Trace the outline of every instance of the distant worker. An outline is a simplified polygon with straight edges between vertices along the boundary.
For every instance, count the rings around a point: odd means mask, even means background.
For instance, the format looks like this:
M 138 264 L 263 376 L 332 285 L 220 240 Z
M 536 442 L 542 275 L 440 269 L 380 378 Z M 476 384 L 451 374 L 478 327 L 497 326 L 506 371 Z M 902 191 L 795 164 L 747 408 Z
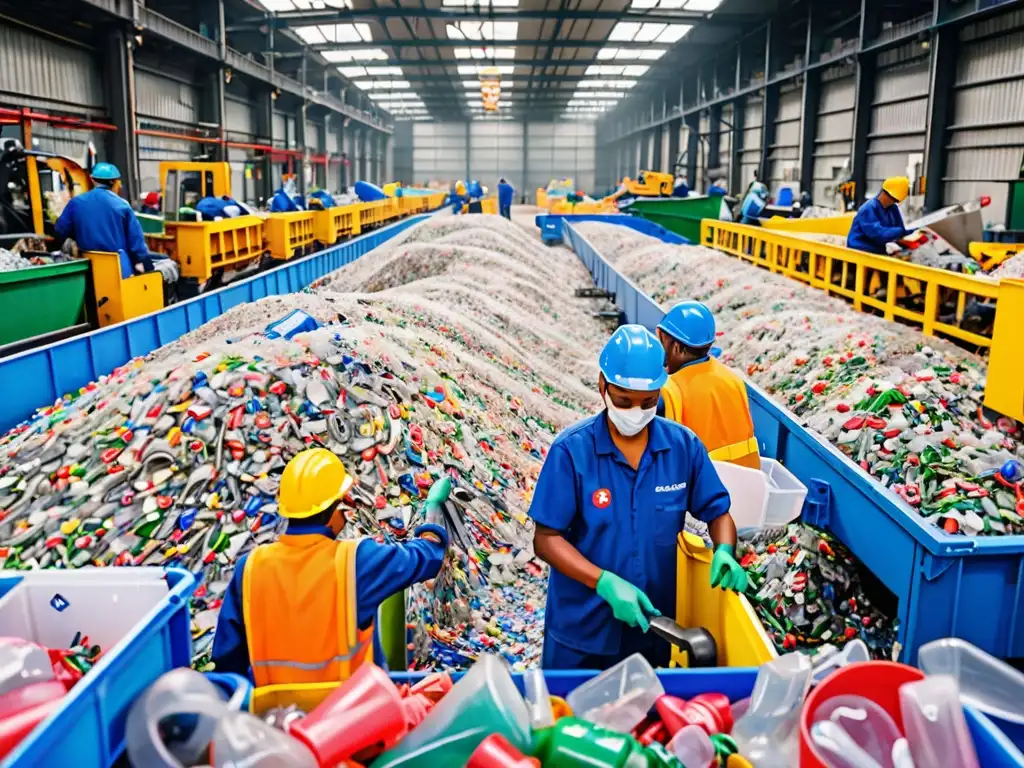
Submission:
M 484 192 L 479 182 L 474 180 L 469 183 L 468 196 L 469 196 L 467 212 L 471 214 L 483 214 L 482 203 Z
M 206 197 L 197 202 L 194 209 L 201 215 L 203 220 L 212 221 L 228 218 L 235 218 L 243 214 L 241 206 L 229 196 L 218 197 L 212 196 Z
M 511 207 L 514 197 L 515 188 L 504 179 L 506 178 L 500 178 L 497 189 L 498 193 L 499 211 L 500 215 L 505 218 L 510 220 Z
M 760 459 L 745 384 L 739 376 L 711 355 L 716 333 L 715 319 L 709 308 L 698 301 L 684 301 L 671 308 L 658 325 L 658 337 L 665 349 L 668 380 L 662 389 L 659 415 L 690 428 L 704 444 L 712 460 L 726 461 L 754 469 L 760 469 Z
M 151 191 L 144 196 L 141 207 L 141 213 L 152 215 L 157 215 L 161 213 L 160 204 L 160 193 L 155 191 Z
M 883 182 L 881 191 L 878 196 L 866 202 L 857 212 L 852 223 L 847 240 L 847 247 L 853 249 L 880 255 L 888 254 L 887 245 L 905 237 L 912 232 L 906 229 L 898 205 L 909 195 L 909 179 L 905 177 L 890 177 Z
M 743 203 L 741 210 L 741 223 L 754 226 L 760 226 L 760 215 L 764 210 L 767 205 L 768 195 L 768 188 L 762 183 L 756 180 L 751 186 Z
M 113 252 L 119 255 L 122 279 L 127 279 L 134 274 L 152 271 L 154 267 L 153 256 L 148 250 L 140 223 L 129 203 L 117 195 L 114 188 L 121 178 L 119 170 L 113 164 L 102 162 L 94 166 L 90 175 L 95 186 L 92 190 L 70 199 L 54 226 L 58 238 L 75 240 L 80 251 Z
M 452 207 L 452 211 L 453 215 L 457 215 L 461 213 L 466 200 L 466 188 L 463 180 L 456 181 L 454 192 L 450 196 L 450 203 Z
M 335 208 L 337 204 L 332 195 L 328 192 L 324 190 L 315 190 L 309 194 L 309 200 L 311 207 L 316 200 L 319 204 L 324 209 Z M 400 193 L 401 189 L 399 187 L 398 192 Z M 398 194 L 399 198 L 402 195 Z
M 348 678 L 363 663 L 385 664 L 374 620 L 381 602 L 393 594 L 437 575 L 448 547 L 445 528 L 428 522 L 415 530 L 413 538 L 403 543 L 380 543 L 371 538 L 336 540 L 344 519 L 339 505 L 354 481 L 338 457 L 326 449 L 316 448 L 300 452 L 288 462 L 279 480 L 279 511 L 288 521 L 287 529 L 276 542 L 260 545 L 238 560 L 220 610 L 211 657 L 218 671 L 250 676 L 256 686 L 336 682 Z
M 293 212 L 301 210 L 294 200 L 288 193 L 282 185 L 274 194 L 269 205 L 269 211 L 272 213 Z
M 676 612 L 676 543 L 687 513 L 706 523 L 716 548 L 710 572 L 712 586 L 743 592 L 747 575 L 733 557 L 737 530 L 729 513 L 730 499 L 703 446 L 692 432 L 655 415 L 660 390 L 667 380 L 664 351 L 656 337 L 640 325 L 625 325 L 616 330 L 600 354 L 598 388 L 606 409 L 567 428 L 553 441 L 538 478 L 529 512 L 535 523 L 534 552 L 551 566 L 547 596 L 542 667 L 557 669 L 605 669 L 638 651 L 655 666 L 667 666 L 670 654 L 669 644 L 647 633 L 650 617 Z

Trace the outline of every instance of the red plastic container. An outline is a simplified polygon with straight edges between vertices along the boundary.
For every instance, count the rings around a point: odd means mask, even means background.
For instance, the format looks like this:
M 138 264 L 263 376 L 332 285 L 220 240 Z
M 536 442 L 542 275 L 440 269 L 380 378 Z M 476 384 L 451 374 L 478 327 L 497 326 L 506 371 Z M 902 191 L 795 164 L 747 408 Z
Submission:
M 903 684 L 923 679 L 925 675 L 918 669 L 894 662 L 870 661 L 851 664 L 835 671 L 813 689 L 805 702 L 800 721 L 800 768 L 825 768 L 813 747 L 809 729 L 816 710 L 829 699 L 841 695 L 857 695 L 872 701 L 885 709 L 902 733 L 903 725 L 898 690 Z
M 465 768 L 539 768 L 540 764 L 538 760 L 525 756 L 514 747 L 500 734 L 494 734 L 484 739 L 470 757 Z

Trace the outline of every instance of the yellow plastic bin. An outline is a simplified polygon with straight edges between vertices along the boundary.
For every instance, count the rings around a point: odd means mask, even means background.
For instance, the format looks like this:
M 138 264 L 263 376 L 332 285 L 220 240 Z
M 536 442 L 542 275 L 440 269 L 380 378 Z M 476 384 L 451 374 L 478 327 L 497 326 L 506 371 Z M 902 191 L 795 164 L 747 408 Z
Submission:
M 214 270 L 226 267 L 238 268 L 242 264 L 263 257 L 263 220 L 257 216 L 242 216 L 210 222 L 166 222 L 166 230 L 175 240 L 172 256 L 179 264 L 181 276 L 204 281 L 211 279 Z
M 266 220 L 266 228 L 271 256 L 277 260 L 288 260 L 312 244 L 315 238 L 315 224 L 313 211 L 296 211 L 292 212 L 270 214 Z
M 713 554 L 699 537 L 683 531 L 677 539 L 677 585 L 676 622 L 685 627 L 703 627 L 711 633 L 717 644 L 719 666 L 752 667 L 778 657 L 774 647 L 746 597 L 730 591 L 710 587 L 710 566 Z M 686 654 L 673 647 L 672 666 L 687 666 Z
M 96 315 L 101 328 L 164 309 L 163 279 L 159 271 L 136 275 L 123 279 L 121 275 L 120 259 L 117 253 L 107 252 L 83 252 L 83 256 L 91 261 Z
M 314 232 L 315 240 L 325 246 L 334 245 L 337 241 L 341 226 L 341 219 L 344 209 L 340 207 L 313 210 Z
M 305 712 L 310 712 L 341 684 L 339 682 L 327 682 L 329 683 L 291 684 L 272 685 L 254 688 L 250 701 L 250 711 L 254 714 L 261 716 L 273 709 L 279 707 L 283 708 L 294 705 Z
M 787 232 L 837 235 L 845 237 L 849 233 L 855 213 L 850 213 L 837 216 L 818 218 L 795 218 L 775 217 L 760 220 L 761 226 L 768 229 Z

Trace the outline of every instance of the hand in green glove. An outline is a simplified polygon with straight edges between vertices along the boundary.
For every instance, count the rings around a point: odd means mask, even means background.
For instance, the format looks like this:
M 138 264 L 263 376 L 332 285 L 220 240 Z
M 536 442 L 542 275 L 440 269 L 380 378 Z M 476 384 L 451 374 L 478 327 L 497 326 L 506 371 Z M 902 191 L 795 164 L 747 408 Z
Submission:
M 443 518 L 441 510 L 443 505 L 448 499 L 452 488 L 452 484 L 450 478 L 444 476 L 434 482 L 430 488 L 424 506 L 425 518 L 426 522 L 439 525 L 444 526 Z
M 612 607 L 615 618 L 633 627 L 638 626 L 646 633 L 650 627 L 645 613 L 655 616 L 661 616 L 660 612 L 654 607 L 645 593 L 633 585 L 613 573 L 603 570 L 596 585 L 596 592 Z
M 745 571 L 735 559 L 733 554 L 734 550 L 733 545 L 721 544 L 716 547 L 713 557 L 710 571 L 712 588 L 719 587 L 741 593 L 745 591 L 747 584 L 747 576 Z

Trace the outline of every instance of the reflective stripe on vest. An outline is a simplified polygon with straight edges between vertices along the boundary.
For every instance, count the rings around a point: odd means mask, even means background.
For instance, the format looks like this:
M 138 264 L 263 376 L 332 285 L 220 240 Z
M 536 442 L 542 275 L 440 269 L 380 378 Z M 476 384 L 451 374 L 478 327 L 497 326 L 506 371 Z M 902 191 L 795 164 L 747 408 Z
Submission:
M 243 615 L 250 661 L 256 686 L 344 681 L 365 661 L 373 661 L 373 625 L 364 630 L 358 629 L 355 566 L 358 541 L 334 541 L 319 535 L 286 535 L 277 542 L 258 547 L 249 554 L 243 576 Z
M 745 456 L 758 452 L 759 448 L 756 436 L 749 439 L 721 447 L 709 452 L 709 457 L 714 461 L 735 461 Z

